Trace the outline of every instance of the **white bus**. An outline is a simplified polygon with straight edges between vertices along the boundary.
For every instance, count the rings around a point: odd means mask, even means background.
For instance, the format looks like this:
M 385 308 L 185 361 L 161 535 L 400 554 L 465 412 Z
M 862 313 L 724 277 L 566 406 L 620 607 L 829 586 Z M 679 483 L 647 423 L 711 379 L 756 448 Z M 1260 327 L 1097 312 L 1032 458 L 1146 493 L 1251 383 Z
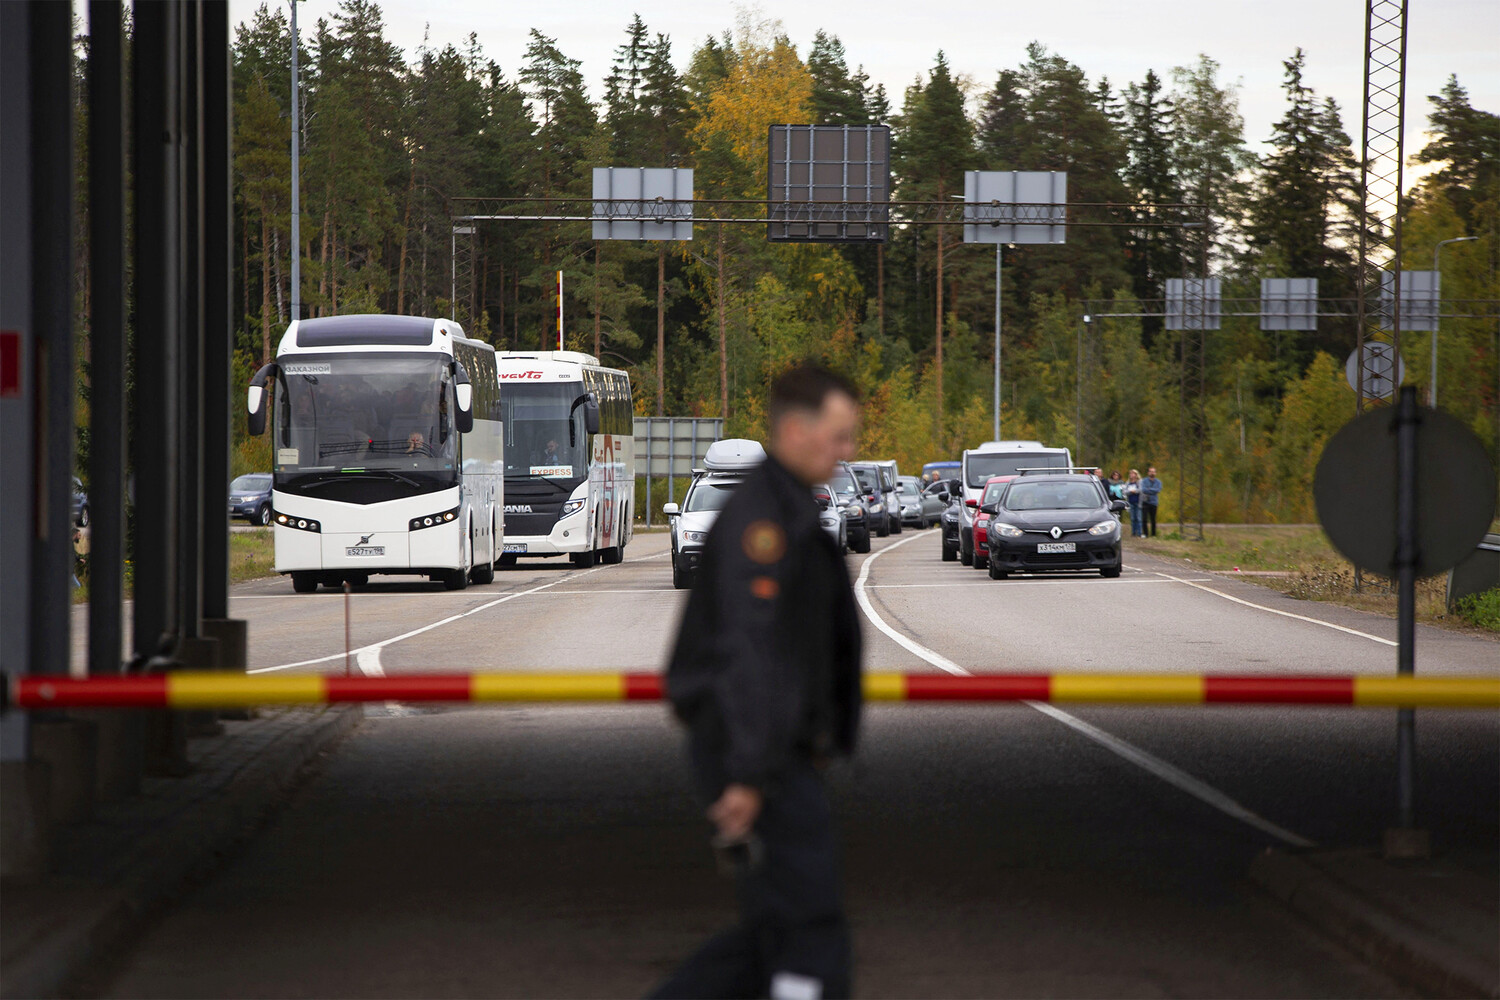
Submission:
M 505 441 L 505 533 L 501 564 L 513 564 L 517 558 L 568 556 L 577 567 L 619 562 L 632 535 L 635 468 L 633 451 L 634 411 L 628 373 L 603 366 L 591 355 L 569 351 L 499 352 L 497 358 Z
M 263 433 L 271 410 L 273 475 L 272 510 L 276 571 L 290 575 L 295 592 L 308 593 L 324 586 L 364 585 L 372 574 L 422 574 L 452 590 L 492 582 L 501 544 L 504 457 L 499 385 L 493 347 L 465 338 L 461 326 L 447 320 L 391 315 L 350 315 L 291 322 L 279 346 L 275 361 L 258 371 L 248 391 L 249 432 Z

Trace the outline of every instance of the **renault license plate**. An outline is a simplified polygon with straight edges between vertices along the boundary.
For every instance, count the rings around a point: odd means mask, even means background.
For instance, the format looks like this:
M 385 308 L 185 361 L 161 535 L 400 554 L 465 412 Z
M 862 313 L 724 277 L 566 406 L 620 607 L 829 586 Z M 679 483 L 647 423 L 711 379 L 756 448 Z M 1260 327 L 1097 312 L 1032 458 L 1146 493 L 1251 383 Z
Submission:
M 503 545 L 503 553 L 509 553 L 525 554 L 528 551 L 526 543 L 508 543 Z
M 1037 550 L 1039 554 L 1076 553 L 1076 543 L 1070 542 L 1049 542 L 1047 543 L 1038 543 Z
M 385 546 L 351 546 L 346 548 L 346 557 L 381 557 L 385 555 Z

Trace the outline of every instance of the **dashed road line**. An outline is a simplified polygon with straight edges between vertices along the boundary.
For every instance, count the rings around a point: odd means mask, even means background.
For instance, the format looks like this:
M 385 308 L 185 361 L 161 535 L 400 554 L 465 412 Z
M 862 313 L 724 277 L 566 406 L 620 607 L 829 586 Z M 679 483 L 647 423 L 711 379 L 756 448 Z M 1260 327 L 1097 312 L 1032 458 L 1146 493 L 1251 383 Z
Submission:
M 1253 827 L 1289 845 L 1303 848 L 1314 847 L 1314 843 L 1258 815 L 1224 793 L 1161 759 L 1050 704 L 1028 701 L 1026 705 L 1067 726 L 1118 756 L 1134 764 L 1163 781 L 1233 818 Z M 949 659 L 902 634 L 885 622 L 875 610 L 866 593 L 871 566 L 878 557 L 899 547 L 904 541 L 879 550 L 864 561 L 855 585 L 856 599 L 869 620 L 883 633 L 913 654 L 944 671 L 959 676 L 974 676 L 971 672 Z

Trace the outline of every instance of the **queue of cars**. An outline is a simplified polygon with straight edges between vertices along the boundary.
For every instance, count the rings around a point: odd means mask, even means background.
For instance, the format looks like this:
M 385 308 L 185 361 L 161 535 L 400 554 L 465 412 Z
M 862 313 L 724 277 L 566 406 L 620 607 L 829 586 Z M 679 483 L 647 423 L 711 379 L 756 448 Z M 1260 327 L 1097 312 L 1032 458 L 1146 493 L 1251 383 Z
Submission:
M 949 481 L 951 502 L 942 514 L 941 559 L 987 570 L 991 579 L 1001 580 L 1016 572 L 1096 571 L 1105 578 L 1118 577 L 1122 570 L 1121 526 L 1118 516 L 1127 503 L 1110 497 L 1095 470 L 1048 463 L 1035 465 L 1018 464 L 971 486 L 970 452 L 966 452 L 962 478 Z M 975 470 L 1006 468 L 996 461 L 975 462 Z M 992 449 L 987 455 L 1018 455 L 1024 448 Z M 1066 449 L 1033 450 L 1030 462 Z
M 812 487 L 820 523 L 840 552 L 869 553 L 872 538 L 901 532 L 904 525 L 923 529 L 938 522 L 949 498 L 947 483 L 931 484 L 926 490 L 917 478 L 901 476 L 896 461 L 865 461 L 839 464 L 829 481 Z M 739 483 L 766 456 L 759 442 L 728 438 L 709 446 L 702 468 L 696 469 L 682 504 L 668 503 L 663 509 L 669 520 L 673 585 L 680 590 L 691 586 L 713 521 Z

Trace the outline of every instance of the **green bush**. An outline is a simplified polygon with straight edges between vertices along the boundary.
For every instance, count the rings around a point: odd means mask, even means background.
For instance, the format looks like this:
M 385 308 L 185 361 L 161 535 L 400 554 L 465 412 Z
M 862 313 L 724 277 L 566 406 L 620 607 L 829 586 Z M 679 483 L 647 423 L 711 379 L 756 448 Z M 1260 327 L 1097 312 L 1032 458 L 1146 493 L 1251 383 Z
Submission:
M 1458 615 L 1470 623 L 1489 630 L 1500 632 L 1500 588 L 1492 588 L 1477 594 L 1468 595 L 1457 600 L 1455 609 Z

